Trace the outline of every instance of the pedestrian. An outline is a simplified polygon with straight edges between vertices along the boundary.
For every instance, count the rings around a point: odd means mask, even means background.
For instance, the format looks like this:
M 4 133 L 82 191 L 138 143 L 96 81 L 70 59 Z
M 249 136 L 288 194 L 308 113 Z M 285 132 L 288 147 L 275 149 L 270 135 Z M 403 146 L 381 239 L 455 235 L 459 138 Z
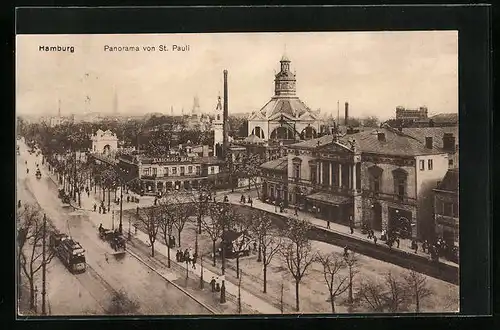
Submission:
M 128 204 L 130 201 L 130 196 L 127 196 L 127 200 L 126 198 Z
M 95 202 L 93 206 L 94 211 L 95 213 L 97 206 Z
M 189 264 L 189 250 L 186 248 L 184 252 L 183 258 L 185 262 Z
M 396 238 L 397 248 L 401 247 L 400 246 L 400 241 L 399 237 Z
M 249 196 L 249 202 L 251 207 L 253 207 L 253 198 L 252 200 Z
M 195 269 L 196 269 L 196 266 L 195 266 L 197 259 L 198 256 L 196 252 L 195 252 L 192 257 L 192 268 Z
M 326 220 L 328 230 L 329 228 L 330 230 L 330 221 L 328 220 Z
M 210 284 L 212 292 L 215 292 L 215 289 L 216 281 L 214 277 L 213 276 L 210 282 Z
M 298 216 L 298 206 L 295 205 L 294 208 L 294 215 L 297 216 Z
M 101 214 L 102 210 L 101 206 L 99 206 L 99 214 Z
M 373 238 L 375 246 L 376 244 L 377 246 L 377 238 L 374 234 Z
M 346 245 L 344 248 L 344 256 L 347 257 L 348 253 L 348 248 Z
M 351 214 L 349 217 L 349 218 L 350 233 L 352 234 L 354 233 L 353 224 L 353 218 Z
M 418 242 L 414 240 L 414 253 L 417 254 L 418 250 Z
M 215 292 L 220 292 L 220 288 L 219 277 L 217 277 L 215 281 Z

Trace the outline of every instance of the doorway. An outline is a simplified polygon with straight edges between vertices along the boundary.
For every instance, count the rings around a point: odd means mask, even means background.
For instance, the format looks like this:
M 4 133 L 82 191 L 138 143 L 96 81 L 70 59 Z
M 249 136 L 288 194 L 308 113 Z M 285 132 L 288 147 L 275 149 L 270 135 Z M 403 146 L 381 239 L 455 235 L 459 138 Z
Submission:
M 380 203 L 376 202 L 372 204 L 372 229 L 379 231 L 383 230 L 382 229 L 382 207 Z

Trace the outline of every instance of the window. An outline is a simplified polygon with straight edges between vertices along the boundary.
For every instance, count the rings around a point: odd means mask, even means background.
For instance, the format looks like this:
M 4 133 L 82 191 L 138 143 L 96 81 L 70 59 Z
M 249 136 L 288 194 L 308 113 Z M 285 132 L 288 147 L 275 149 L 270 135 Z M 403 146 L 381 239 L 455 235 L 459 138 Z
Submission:
M 443 205 L 443 215 L 446 216 L 453 216 L 453 203 L 448 202 L 444 202 Z
M 185 175 L 185 167 L 183 166 L 181 167 L 180 168 L 180 175 L 183 176 Z
M 152 168 L 153 177 L 154 176 L 158 175 L 157 174 L 157 168 L 156 167 Z
M 172 175 L 177 175 L 177 168 L 176 167 L 172 167 Z
M 425 170 L 425 162 L 424 160 L 420 160 L 419 163 L 420 167 L 419 165 L 419 169 L 422 171 Z
M 430 159 L 428 161 L 428 170 L 432 170 L 433 168 L 433 161 L 434 160 Z
M 169 168 L 168 167 L 164 167 L 164 176 L 168 176 L 169 174 Z
M 310 166 L 310 181 L 313 183 L 317 183 L 317 169 L 315 165 L 311 165 L 313 166 Z
M 214 174 L 214 168 L 212 165 L 210 168 L 210 174 Z
M 200 166 L 196 166 L 196 175 L 199 175 L 200 173 Z
M 193 167 L 192 166 L 188 166 L 188 173 L 191 174 L 192 174 L 193 170 Z
M 150 175 L 150 168 L 144 168 L 143 173 L 143 175 L 148 176 Z
M 449 159 L 448 161 L 448 165 L 451 166 L 453 166 L 453 159 Z
M 373 187 L 372 187 L 374 192 L 380 192 L 380 177 L 374 177 L 373 180 Z
M 299 179 L 300 177 L 300 164 L 293 164 L 293 169 L 294 169 L 293 173 L 295 178 Z

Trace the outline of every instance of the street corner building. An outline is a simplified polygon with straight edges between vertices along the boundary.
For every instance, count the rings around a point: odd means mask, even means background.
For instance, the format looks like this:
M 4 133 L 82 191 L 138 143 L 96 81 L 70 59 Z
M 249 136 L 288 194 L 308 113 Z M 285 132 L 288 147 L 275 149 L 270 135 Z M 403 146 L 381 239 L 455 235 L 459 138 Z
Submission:
M 459 207 L 459 173 L 458 168 L 454 168 L 448 170 L 442 181 L 438 182 L 437 186 L 434 190 L 436 236 L 443 238 L 445 242 L 453 243 L 452 244 L 456 249 L 458 253 L 459 249 Z
M 262 194 L 264 201 L 275 203 L 281 202 L 315 214 L 319 218 L 329 221 L 356 227 L 366 226 L 375 230 L 399 230 L 403 237 L 423 239 L 434 235 L 434 189 L 447 173 L 449 166 L 448 152 L 436 146 L 431 135 L 423 141 L 387 125 L 380 128 L 355 131 L 342 135 L 338 133 L 289 145 L 287 149 L 287 156 L 264 163 L 261 167 L 262 173 Z

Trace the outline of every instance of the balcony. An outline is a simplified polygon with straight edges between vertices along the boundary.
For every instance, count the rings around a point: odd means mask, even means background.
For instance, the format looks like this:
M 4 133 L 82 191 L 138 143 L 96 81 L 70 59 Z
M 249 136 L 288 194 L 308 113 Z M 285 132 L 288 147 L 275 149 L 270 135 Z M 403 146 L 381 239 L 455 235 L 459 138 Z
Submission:
M 391 202 L 404 204 L 415 205 L 417 204 L 417 200 L 414 198 L 404 195 L 390 194 L 377 191 L 370 191 L 366 190 L 362 192 L 364 197 L 365 197 L 389 201 Z

